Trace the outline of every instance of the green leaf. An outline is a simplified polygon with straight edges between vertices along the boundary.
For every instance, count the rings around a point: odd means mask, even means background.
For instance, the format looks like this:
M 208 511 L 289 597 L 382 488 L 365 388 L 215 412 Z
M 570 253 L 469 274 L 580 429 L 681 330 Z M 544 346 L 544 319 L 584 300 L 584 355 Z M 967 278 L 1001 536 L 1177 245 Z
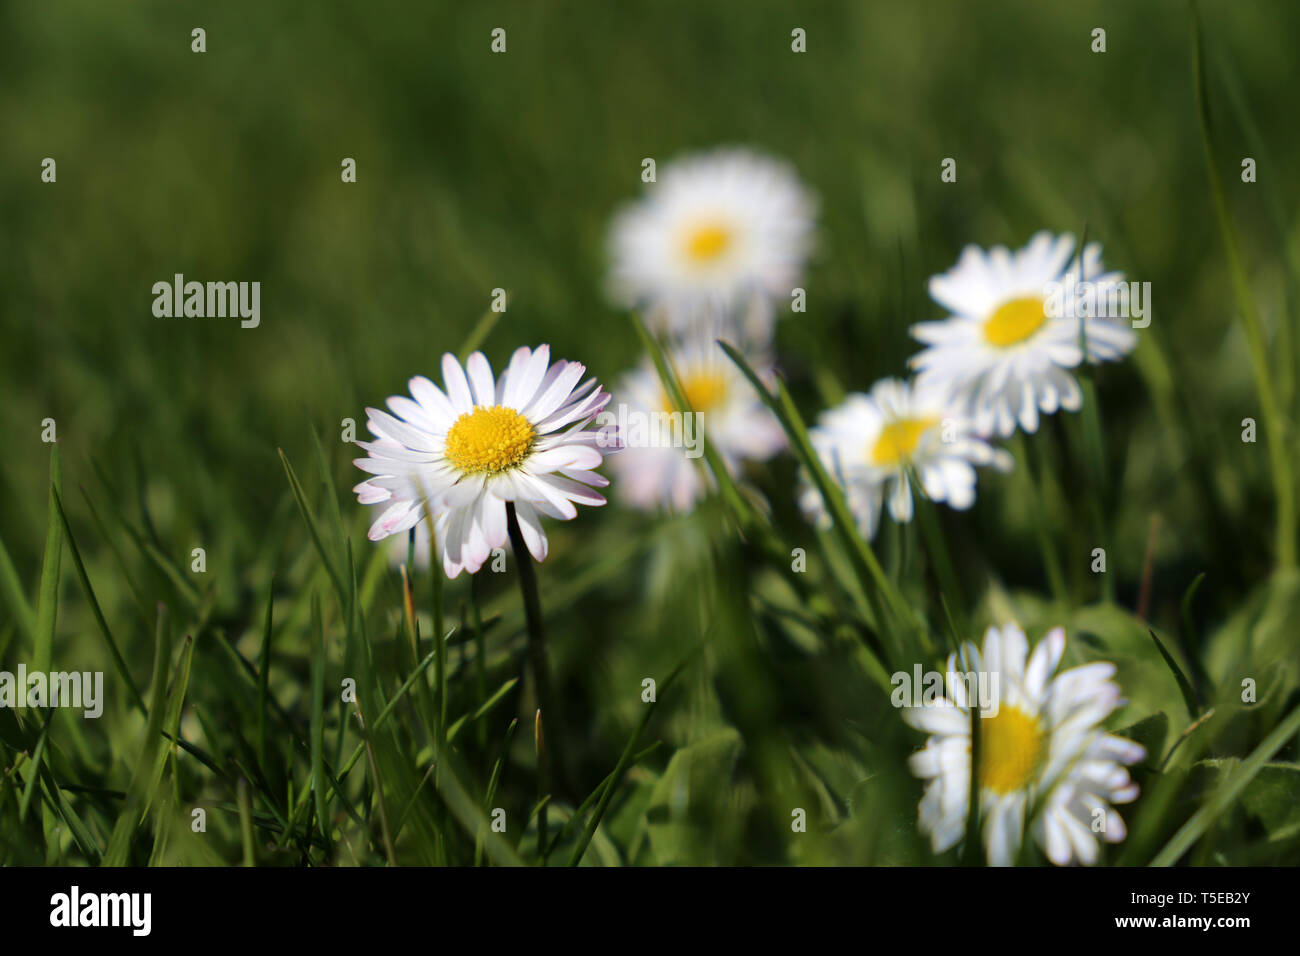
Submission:
M 1293 839 L 1300 834 L 1300 764 L 1290 763 L 1270 763 L 1262 767 L 1258 775 L 1243 791 L 1241 801 L 1245 810 L 1260 820 L 1272 843 Z

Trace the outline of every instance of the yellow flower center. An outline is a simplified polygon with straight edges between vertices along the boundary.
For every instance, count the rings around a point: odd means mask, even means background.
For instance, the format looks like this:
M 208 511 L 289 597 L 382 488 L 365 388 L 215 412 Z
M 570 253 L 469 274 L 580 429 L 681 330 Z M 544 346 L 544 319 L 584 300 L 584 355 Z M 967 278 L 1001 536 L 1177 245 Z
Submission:
M 1012 299 L 999 306 L 983 324 L 983 334 L 988 343 L 997 347 L 1007 347 L 1023 342 L 1039 330 L 1046 321 L 1046 316 L 1043 299 L 1031 296 Z
M 982 787 L 1001 794 L 1023 789 L 1031 782 L 1045 755 L 1045 736 L 1039 721 L 1016 708 L 1002 705 L 995 716 L 979 720 L 980 742 L 979 779 Z
M 679 381 L 692 410 L 696 412 L 703 412 L 716 407 L 725 401 L 727 394 L 727 382 L 722 374 L 707 371 L 702 373 L 683 375 Z M 672 401 L 664 394 L 663 399 L 663 408 L 670 413 L 676 410 Z
M 894 421 L 884 426 L 872 447 L 870 457 L 873 464 L 880 467 L 891 467 L 903 464 L 910 460 L 925 432 L 940 421 L 932 416 L 925 418 L 905 418 Z
M 706 264 L 714 262 L 724 254 L 732 244 L 733 238 L 731 230 L 723 225 L 712 223 L 699 226 L 691 230 L 686 237 L 685 250 L 688 259 L 697 264 Z
M 518 466 L 531 451 L 535 438 L 535 431 L 526 418 L 513 409 L 501 406 L 476 406 L 473 411 L 461 415 L 453 424 L 446 437 L 444 455 L 461 472 L 467 474 L 498 474 Z

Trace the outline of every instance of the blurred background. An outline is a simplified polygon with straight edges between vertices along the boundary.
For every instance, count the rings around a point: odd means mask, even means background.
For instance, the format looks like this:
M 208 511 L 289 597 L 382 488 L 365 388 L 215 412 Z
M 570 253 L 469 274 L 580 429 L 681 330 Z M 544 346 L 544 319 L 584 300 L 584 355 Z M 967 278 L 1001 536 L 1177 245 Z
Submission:
M 809 420 L 836 395 L 905 371 L 911 322 L 941 316 L 925 288 L 968 244 L 1022 246 L 1037 229 L 1089 234 L 1110 266 L 1152 286 L 1152 321 L 1130 361 L 1098 371 L 1108 457 L 1109 567 L 1119 604 L 1134 608 L 1150 548 L 1150 619 L 1173 625 L 1191 579 L 1207 574 L 1193 610 L 1203 632 L 1219 626 L 1271 570 L 1272 507 L 1263 444 L 1241 443 L 1241 419 L 1260 415 L 1210 197 L 1195 107 L 1188 4 L 1181 2 L 717 2 L 529 2 L 103 3 L 0 2 L 0 423 L 0 537 L 34 602 L 45 534 L 50 447 L 40 441 L 42 419 L 56 419 L 66 503 L 92 582 L 139 683 L 150 671 L 153 600 L 178 606 L 177 629 L 199 625 L 190 698 L 210 714 L 205 747 L 240 724 L 218 640 L 256 657 L 270 575 L 276 576 L 277 693 L 286 709 L 301 705 L 307 673 L 304 593 L 321 579 L 275 449 L 282 448 L 316 499 L 322 491 L 310 431 L 319 430 L 359 569 L 373 567 L 365 510 L 347 492 L 359 478 L 340 423 L 380 404 L 465 341 L 500 286 L 509 306 L 482 347 L 498 369 L 517 345 L 546 342 L 608 383 L 640 358 L 630 321 L 603 294 L 610 213 L 641 192 L 641 161 L 740 144 L 789 160 L 821 201 L 817 249 L 807 273 L 808 312 L 782 319 L 778 361 Z M 610 506 L 549 527 L 552 557 L 538 570 L 581 796 L 609 771 L 641 714 L 640 679 L 664 676 L 709 632 L 711 666 L 690 668 L 656 735 L 669 745 L 633 775 L 626 837 L 611 854 L 636 862 L 889 862 L 927 857 L 911 828 L 919 788 L 900 765 L 870 767 L 872 748 L 915 746 L 816 636 L 762 625 L 765 603 L 789 603 L 779 576 L 736 543 L 711 505 L 688 518 L 660 518 L 620 508 L 615 486 Z M 1264 323 L 1276 329 L 1295 302 L 1286 264 L 1296 247 L 1298 141 L 1293 86 L 1300 6 L 1202 3 L 1219 165 Z M 942 518 L 969 593 L 1047 593 L 1034 516 L 1015 477 L 985 476 L 973 511 Z M 110 670 L 108 712 L 88 733 L 93 758 L 137 735 L 66 554 L 54 665 Z M 1044 492 L 1073 607 L 1096 600 L 1085 526 L 1070 505 L 1087 493 L 1056 420 L 1038 436 L 1057 482 Z M 152 285 L 181 272 L 190 280 L 261 281 L 261 327 L 227 319 L 155 318 Z M 866 781 L 895 774 L 888 796 L 852 840 L 826 834 L 794 846 L 770 794 L 783 786 L 846 820 Z M 786 457 L 751 477 L 792 546 L 816 547 L 793 505 L 794 464 Z M 519 669 L 514 575 L 482 575 L 484 608 L 510 614 L 494 637 L 494 678 Z M 188 619 L 176 584 L 122 534 L 117 511 L 182 570 L 200 545 L 209 563 Z M 395 576 L 373 570 L 375 632 L 390 642 L 401 599 Z M 913 560 L 906 536 L 880 542 L 895 572 Z M 21 658 L 12 621 L 0 624 L 4 666 Z M 449 616 L 468 598 L 463 578 L 448 588 Z M 1243 156 L 1258 160 L 1258 183 L 1239 181 Z M 939 181 L 944 157 L 957 159 L 957 183 Z M 530 761 L 531 734 L 520 731 L 515 760 Z M 505 777 L 523 807 L 532 781 Z M 343 158 L 356 159 L 357 183 L 339 181 Z M 191 53 L 192 28 L 206 29 L 206 53 Z M 41 182 L 43 158 L 57 160 L 57 183 Z M 507 30 L 507 53 L 490 52 L 495 27 Z M 793 28 L 806 30 L 807 53 L 791 52 Z M 1091 52 L 1093 28 L 1106 29 L 1106 53 Z

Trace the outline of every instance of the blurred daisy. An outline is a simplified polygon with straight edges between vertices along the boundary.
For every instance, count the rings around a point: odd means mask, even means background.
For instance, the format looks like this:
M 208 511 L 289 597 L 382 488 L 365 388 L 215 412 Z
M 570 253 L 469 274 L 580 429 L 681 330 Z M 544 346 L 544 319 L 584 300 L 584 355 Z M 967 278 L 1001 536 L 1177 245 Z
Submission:
M 936 854 L 955 846 L 964 835 L 969 803 L 971 710 L 979 712 L 982 838 L 991 865 L 1013 865 L 1019 852 L 1029 811 L 1038 808 L 1029 828 L 1035 840 L 1054 864 L 1095 863 L 1100 855 L 1097 837 L 1116 844 L 1127 835 L 1123 821 L 1111 805 L 1132 802 L 1139 793 L 1126 768 L 1146 757 L 1142 746 L 1101 729 L 1102 722 L 1122 704 L 1113 664 L 1098 661 L 1053 675 L 1065 648 L 1065 633 L 1058 627 L 1044 637 L 1029 656 L 1026 635 L 1016 624 L 987 630 L 982 654 L 971 642 L 964 645 L 961 664 L 955 654 L 947 659 L 947 694 L 934 703 L 903 710 L 906 723 L 931 735 L 922 749 L 908 760 L 913 773 L 927 782 L 919 810 L 920 828 L 929 834 Z M 978 684 L 961 679 L 963 674 L 984 673 L 995 701 L 975 701 L 969 691 Z
M 601 464 L 607 437 L 585 427 L 611 399 L 591 378 L 579 384 L 586 367 L 580 363 L 561 361 L 550 364 L 548 346 L 517 349 L 503 374 L 495 379 L 486 357 L 476 351 L 463 368 L 450 353 L 441 359 L 445 392 L 423 376 L 409 380 L 411 398 L 397 395 L 386 400 L 391 413 L 368 408 L 368 426 L 376 440 L 357 444 L 370 455 L 353 463 L 374 476 L 354 487 L 360 503 L 386 506 L 369 531 L 371 541 L 409 530 L 428 514 L 434 521 L 440 559 L 448 576 L 477 571 L 495 548 L 503 547 L 508 537 L 506 502 L 514 502 L 522 535 L 532 556 L 541 562 L 547 555 L 547 542 L 540 515 L 566 520 L 576 516 L 575 504 L 602 505 L 605 499 L 592 489 L 609 483 L 592 470 Z
M 601 413 L 600 420 L 616 423 L 624 448 L 609 461 L 617 482 L 621 500 L 636 508 L 687 511 L 712 485 L 712 478 L 699 462 L 705 433 L 732 475 L 736 475 L 745 461 L 765 461 L 785 446 L 784 432 L 739 370 L 713 341 L 696 336 L 672 350 L 669 356 L 694 415 L 679 414 L 663 389 L 653 364 L 648 360 L 624 378 L 618 390 L 620 404 Z M 770 370 L 770 365 L 759 360 L 755 367 L 761 376 Z
M 910 332 L 927 347 L 910 360 L 921 382 L 946 387 L 973 418 L 977 434 L 1010 436 L 1018 423 L 1025 432 L 1036 432 L 1040 413 L 1053 414 L 1060 408 L 1077 411 L 1083 394 L 1071 370 L 1081 363 L 1080 324 L 1084 325 L 1089 363 L 1118 360 L 1134 348 L 1136 341 L 1130 320 L 1112 312 L 1112 294 L 1127 293 L 1120 273 L 1102 270 L 1100 244 L 1090 243 L 1084 252 L 1084 279 L 1092 297 L 1094 315 L 1081 320 L 1066 303 L 1063 293 L 1075 240 L 1068 234 L 1055 237 L 1041 231 L 1022 249 L 1014 253 L 999 245 L 986 253 L 974 245 L 966 247 L 955 268 L 930 279 L 930 296 L 952 314 L 947 319 L 914 324 Z
M 617 213 L 611 229 L 611 286 L 616 297 L 625 305 L 644 308 L 652 321 L 679 331 L 720 312 L 750 331 L 770 330 L 775 300 L 790 300 L 811 245 L 815 202 L 788 165 L 740 148 L 691 156 L 663 166 L 643 199 Z
M 939 388 L 886 378 L 875 384 L 869 394 L 851 393 L 841 405 L 823 413 L 809 435 L 825 468 L 846 490 L 848 504 L 864 536 L 874 537 L 883 504 L 897 522 L 909 522 L 914 512 L 909 468 L 918 476 L 926 497 L 964 511 L 975 502 L 976 466 L 990 465 L 1005 471 L 1011 468 L 1012 457 L 971 433 L 972 423 Z M 806 515 L 823 524 L 829 521 L 821 496 L 805 475 L 800 501 Z

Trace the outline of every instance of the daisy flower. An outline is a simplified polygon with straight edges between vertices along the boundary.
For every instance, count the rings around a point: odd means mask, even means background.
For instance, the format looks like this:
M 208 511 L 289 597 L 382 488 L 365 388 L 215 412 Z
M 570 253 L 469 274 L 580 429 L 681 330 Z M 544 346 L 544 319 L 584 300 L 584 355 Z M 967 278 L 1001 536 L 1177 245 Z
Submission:
M 954 268 L 929 280 L 930 296 L 952 314 L 945 320 L 917 323 L 910 333 L 927 347 L 910 360 L 921 381 L 946 388 L 964 405 L 979 434 L 1010 436 L 1018 424 L 1028 434 L 1037 431 L 1040 412 L 1078 411 L 1083 397 L 1072 371 L 1085 358 L 1080 347 L 1080 323 L 1084 325 L 1089 363 L 1118 360 L 1134 348 L 1137 341 L 1129 320 L 1110 312 L 1109 297 L 1126 291 L 1120 273 L 1103 271 L 1099 244 L 1090 243 L 1083 252 L 1084 278 L 1093 292 L 1096 315 L 1081 319 L 1064 306 L 1063 293 L 1075 238 L 1040 232 L 1015 254 L 1000 245 L 987 252 L 969 245 Z
M 955 654 L 947 660 L 946 695 L 932 703 L 903 710 L 906 723 L 931 735 L 909 762 L 912 773 L 927 781 L 919 809 L 920 828 L 929 834 L 936 854 L 951 848 L 963 838 L 969 805 L 971 710 L 979 712 L 980 740 L 979 774 L 983 842 L 991 865 L 1013 865 L 1024 836 L 1027 813 L 1038 810 L 1028 829 L 1053 864 L 1095 863 L 1099 856 L 1098 836 L 1112 844 L 1124 840 L 1125 824 L 1112 805 L 1132 802 L 1139 792 L 1125 768 L 1144 759 L 1146 750 L 1132 741 L 1106 732 L 1100 724 L 1123 703 L 1112 663 L 1096 662 L 1054 674 L 1065 648 L 1065 632 L 1058 627 L 1044 637 L 1029 656 L 1025 633 L 1015 624 L 1000 628 L 990 627 L 985 636 L 983 654 L 970 642 L 963 647 L 963 674 L 986 674 L 992 700 L 976 701 L 969 691 L 980 684 L 964 679 Z
M 428 516 L 433 518 L 439 555 L 447 576 L 455 578 L 463 569 L 475 574 L 492 552 L 508 540 L 506 502 L 513 502 L 524 541 L 536 561 L 546 558 L 547 542 L 540 515 L 566 520 L 576 517 L 575 503 L 601 506 L 606 500 L 593 489 L 609 483 L 595 472 L 610 444 L 610 436 L 585 428 L 611 398 L 591 378 L 579 384 L 586 366 L 561 360 L 551 364 L 547 344 L 536 349 L 518 348 L 501 376 L 495 379 L 486 357 L 476 351 L 463 368 L 451 353 L 442 357 L 445 392 L 423 376 L 409 380 L 410 396 L 393 396 L 386 403 L 391 413 L 368 407 L 368 426 L 376 440 L 357 444 L 369 454 L 353 463 L 373 476 L 354 487 L 360 503 L 385 506 L 368 533 L 372 541 L 406 531 Z
M 600 421 L 616 422 L 624 448 L 609 460 L 623 500 L 635 508 L 686 511 L 712 486 L 712 479 L 700 463 L 704 433 L 734 476 L 746 461 L 763 461 L 773 456 L 786 445 L 783 431 L 743 375 L 710 338 L 694 337 L 670 350 L 669 359 L 695 415 L 681 415 L 665 393 L 653 364 L 648 360 L 624 377 L 619 389 L 620 404 L 601 413 Z M 770 370 L 770 364 L 760 360 L 755 365 L 761 375 Z
M 612 292 L 623 305 L 645 308 L 652 321 L 679 331 L 714 313 L 727 314 L 753 336 L 771 329 L 775 299 L 788 300 L 799 279 L 811 245 L 816 203 L 788 165 L 743 149 L 728 149 L 689 157 L 663 166 L 643 199 L 615 214 L 610 240 Z
M 991 465 L 1005 472 L 1013 465 L 1010 455 L 972 434 L 972 423 L 941 389 L 919 383 L 911 384 L 895 379 L 885 379 L 875 384 L 869 394 L 851 393 L 841 405 L 823 413 L 810 433 L 811 443 L 828 472 L 844 487 L 849 507 L 865 537 L 871 538 L 875 533 L 883 505 L 898 523 L 911 521 L 913 505 L 909 468 L 918 476 L 926 496 L 961 511 L 969 508 L 975 500 L 976 466 Z M 830 521 L 819 493 L 805 477 L 800 503 L 809 518 L 824 524 Z

